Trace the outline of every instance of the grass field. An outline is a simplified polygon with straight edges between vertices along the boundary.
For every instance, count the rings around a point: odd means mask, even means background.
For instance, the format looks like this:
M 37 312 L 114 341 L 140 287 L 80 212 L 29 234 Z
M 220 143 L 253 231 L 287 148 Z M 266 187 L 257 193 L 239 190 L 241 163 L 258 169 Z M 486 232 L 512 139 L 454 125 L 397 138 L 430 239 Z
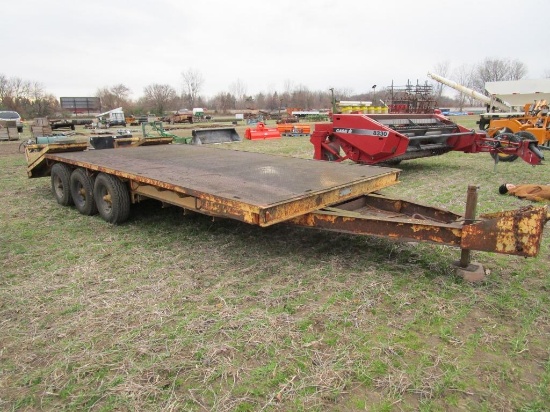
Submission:
M 229 220 L 216 220 L 200 215 L 184 216 L 178 208 L 160 208 L 156 201 L 133 205 L 130 221 L 117 227 L 107 224 L 99 216 L 87 217 L 55 203 L 48 178 L 27 180 L 24 156 L 17 152 L 19 142 L 0 142 L 0 410 L 127 411 L 549 411 L 550 401 L 550 237 L 548 224 L 538 258 L 526 258 L 474 252 L 473 259 L 483 264 L 488 274 L 484 283 L 468 283 L 455 275 L 453 263 L 460 255 L 459 249 L 429 244 L 405 243 L 370 237 L 358 237 L 279 226 L 264 229 Z M 548 165 L 532 167 L 523 162 L 501 163 L 495 168 L 489 154 L 451 154 L 401 163 L 401 184 L 385 189 L 383 193 L 463 213 L 468 185 L 479 185 L 478 213 L 520 208 L 530 203 L 496 193 L 502 182 L 550 184 Z M 306 137 L 264 141 L 246 141 L 223 146 L 222 150 L 245 150 L 311 158 L 313 148 Z M 466 117 L 454 119 L 469 127 L 475 127 L 475 118 Z

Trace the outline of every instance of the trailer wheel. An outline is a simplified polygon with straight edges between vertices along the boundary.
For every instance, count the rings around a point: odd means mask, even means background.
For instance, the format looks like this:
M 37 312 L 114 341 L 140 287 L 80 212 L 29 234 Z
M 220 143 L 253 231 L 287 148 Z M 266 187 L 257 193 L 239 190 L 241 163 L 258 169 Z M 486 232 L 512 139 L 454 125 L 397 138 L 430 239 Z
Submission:
M 65 164 L 59 163 L 55 163 L 51 169 L 51 183 L 52 191 L 56 200 L 59 204 L 64 206 L 68 206 L 73 204 L 73 200 L 70 191 L 70 184 L 71 168 Z
M 94 183 L 94 177 L 87 174 L 85 170 L 81 168 L 78 168 L 73 171 L 70 177 L 70 191 L 75 207 L 81 214 L 89 216 L 96 214 L 98 211 L 93 195 Z
M 127 220 L 130 212 L 130 199 L 129 192 L 125 184 L 119 179 L 114 176 L 100 173 L 95 180 L 93 194 L 100 216 L 106 221 L 113 224 L 121 223 Z
M 507 147 L 510 142 L 515 143 L 519 143 L 521 140 L 517 135 L 513 134 L 512 130 L 508 128 L 503 128 L 505 129 L 500 130 L 495 133 L 493 137 L 500 139 L 500 147 Z M 517 155 L 500 153 L 491 153 L 491 157 L 496 161 L 497 160 L 503 162 L 511 162 L 515 161 L 518 157 Z

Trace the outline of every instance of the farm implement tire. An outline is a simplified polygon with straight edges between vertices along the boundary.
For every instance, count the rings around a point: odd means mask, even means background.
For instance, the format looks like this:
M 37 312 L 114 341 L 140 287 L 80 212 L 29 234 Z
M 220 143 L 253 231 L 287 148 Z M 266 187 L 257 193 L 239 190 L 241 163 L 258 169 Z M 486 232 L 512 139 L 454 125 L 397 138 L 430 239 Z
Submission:
M 525 131 L 521 131 L 514 134 L 517 136 L 523 141 L 524 140 L 534 141 L 536 142 L 537 140 L 535 136 L 535 135 L 530 132 Z
M 322 159 L 328 161 L 337 161 L 340 157 L 339 152 L 340 154 L 340 146 L 337 142 L 331 141 L 326 145 L 335 152 L 339 154 L 337 155 L 336 155 L 329 150 L 325 149 L 327 148 L 322 148 Z
M 322 155 L 324 160 L 329 161 L 336 161 L 336 156 L 332 153 L 326 150 L 323 150 Z
M 381 165 L 387 167 L 392 167 L 396 166 L 400 164 L 402 160 L 401 159 L 395 160 L 391 159 L 380 163 L 379 165 Z
M 73 171 L 70 177 L 70 191 L 75 207 L 81 214 L 89 216 L 96 214 L 98 212 L 96 204 L 93 196 L 94 182 L 93 176 L 88 175 L 85 169 L 79 168 Z
M 71 168 L 65 164 L 59 163 L 55 163 L 51 169 L 51 183 L 52 191 L 57 202 L 61 205 L 65 206 L 69 206 L 74 204 L 70 191 L 70 184 Z
M 502 131 L 497 133 L 494 137 L 500 139 L 500 147 L 506 147 L 510 145 L 510 143 L 519 143 L 522 139 L 517 135 L 513 133 L 510 129 L 507 128 Z M 505 162 L 512 162 L 516 160 L 518 156 L 514 154 L 510 154 L 502 153 L 494 152 L 496 153 L 491 153 L 491 157 L 496 161 Z
M 97 207 L 99 213 L 102 218 L 109 223 L 116 224 L 126 221 L 129 216 L 130 210 L 130 196 L 127 186 L 121 180 L 114 176 L 102 173 L 100 173 L 95 180 L 93 194 Z
M 516 133 L 516 137 L 517 135 L 521 140 L 522 141 L 527 141 L 532 143 L 529 143 L 529 149 L 537 155 L 540 159 L 544 160 L 544 155 L 539 148 L 539 144 L 538 140 L 534 134 L 530 132 L 525 131 L 521 131 Z

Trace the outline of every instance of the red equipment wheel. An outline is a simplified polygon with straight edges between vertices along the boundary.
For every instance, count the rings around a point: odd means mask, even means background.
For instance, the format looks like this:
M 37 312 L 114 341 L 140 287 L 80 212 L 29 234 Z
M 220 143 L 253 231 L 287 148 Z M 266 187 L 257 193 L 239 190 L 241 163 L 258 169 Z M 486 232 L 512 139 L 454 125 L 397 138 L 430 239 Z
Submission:
M 510 146 L 510 143 L 519 143 L 522 139 L 513 133 L 512 130 L 508 128 L 505 128 L 496 132 L 493 137 L 499 139 L 500 141 L 499 147 L 506 147 Z M 490 153 L 491 157 L 496 161 L 507 162 L 512 162 L 516 160 L 519 156 L 513 154 L 499 153 Z

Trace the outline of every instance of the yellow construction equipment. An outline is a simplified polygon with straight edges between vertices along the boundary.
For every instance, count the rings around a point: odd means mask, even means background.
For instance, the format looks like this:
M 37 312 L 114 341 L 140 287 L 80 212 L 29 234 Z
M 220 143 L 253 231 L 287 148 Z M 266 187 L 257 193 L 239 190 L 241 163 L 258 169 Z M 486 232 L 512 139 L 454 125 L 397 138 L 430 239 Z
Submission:
M 546 100 L 541 100 L 532 104 L 525 104 L 523 113 L 519 112 L 495 113 L 487 113 L 481 114 L 478 123 L 481 130 L 485 130 L 490 137 L 494 137 L 505 132 L 516 136 L 518 141 L 523 140 L 530 140 L 537 141 L 540 149 L 546 150 L 550 150 L 550 126 L 549 107 Z M 518 156 L 508 155 L 502 155 L 499 160 L 504 161 L 513 161 Z

